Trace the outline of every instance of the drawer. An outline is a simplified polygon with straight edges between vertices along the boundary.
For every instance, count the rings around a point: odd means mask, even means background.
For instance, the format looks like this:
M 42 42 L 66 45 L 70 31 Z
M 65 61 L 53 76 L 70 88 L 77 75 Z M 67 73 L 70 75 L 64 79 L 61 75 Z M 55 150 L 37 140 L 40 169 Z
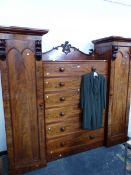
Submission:
M 77 77 L 72 77 L 56 78 L 45 78 L 44 81 L 44 85 L 45 93 L 49 91 L 65 90 L 70 89 L 79 89 L 80 87 L 81 77 L 79 76 Z
M 69 107 L 54 108 L 49 109 L 45 109 L 45 120 L 46 124 L 53 122 L 62 122 L 62 121 L 64 122 L 71 119 L 72 121 L 72 117 L 80 117 L 81 115 L 81 111 L 79 107 L 77 106 L 67 106 Z
M 89 131 L 82 130 L 77 132 L 73 133 L 70 135 L 56 139 L 50 140 L 47 142 L 47 147 L 48 151 L 52 151 L 57 149 L 61 149 L 69 147 L 78 145 L 83 144 L 87 144 L 85 143 L 91 144 L 98 141 L 99 140 L 103 139 L 104 137 L 104 132 L 103 128 L 100 128 L 100 129 Z
M 46 131 L 47 139 L 57 138 L 61 136 L 63 136 L 67 134 L 69 134 L 76 131 L 80 130 L 81 126 L 81 118 L 79 117 L 77 118 L 72 118 L 72 120 L 71 121 L 67 121 L 59 123 L 49 124 L 46 125 Z
M 44 76 L 47 77 L 54 76 L 52 77 L 61 76 L 71 76 L 82 75 L 86 73 L 89 73 L 91 71 L 92 67 L 95 67 L 98 72 L 102 74 L 107 74 L 108 69 L 108 65 L 107 61 L 100 61 L 94 60 L 96 61 L 91 60 L 93 61 L 81 62 L 74 62 L 76 63 L 69 62 L 71 63 L 67 62 L 44 62 L 44 68 L 43 66 L 44 72 Z
M 45 94 L 45 108 L 53 107 L 57 107 L 69 105 L 76 105 L 74 104 L 78 105 L 80 102 L 80 92 L 79 90 L 75 90 L 73 91 L 59 92 L 55 93 Z
M 92 131 L 83 131 L 72 134 L 69 136 L 63 137 L 65 138 L 53 139 L 53 140 L 48 142 L 47 145 L 47 153 L 49 161 L 51 159 L 60 158 L 64 156 L 80 150 L 84 151 L 84 148 L 91 149 L 89 148 L 97 147 L 98 144 L 103 145 L 104 143 L 104 130 L 103 128 Z

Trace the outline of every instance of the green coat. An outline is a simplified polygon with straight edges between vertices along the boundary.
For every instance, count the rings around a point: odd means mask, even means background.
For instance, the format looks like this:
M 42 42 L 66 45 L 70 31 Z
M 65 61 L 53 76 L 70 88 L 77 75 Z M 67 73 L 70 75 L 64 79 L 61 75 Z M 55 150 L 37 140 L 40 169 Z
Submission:
M 85 129 L 94 129 L 101 128 L 102 126 L 103 110 L 105 109 L 106 105 L 106 80 L 104 76 L 100 74 L 97 75 L 99 76 L 94 76 L 94 72 L 92 72 L 88 74 L 82 76 L 81 84 L 80 101 L 81 106 L 82 110 L 83 119 L 82 120 L 82 128 Z

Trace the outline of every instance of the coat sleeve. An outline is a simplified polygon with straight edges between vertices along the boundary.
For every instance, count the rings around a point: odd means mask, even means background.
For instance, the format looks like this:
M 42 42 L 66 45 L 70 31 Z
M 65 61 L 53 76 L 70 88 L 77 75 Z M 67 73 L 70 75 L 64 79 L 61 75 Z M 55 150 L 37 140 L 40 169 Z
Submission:
M 80 105 L 83 110 L 84 106 L 84 77 L 83 75 L 81 79 L 80 92 Z

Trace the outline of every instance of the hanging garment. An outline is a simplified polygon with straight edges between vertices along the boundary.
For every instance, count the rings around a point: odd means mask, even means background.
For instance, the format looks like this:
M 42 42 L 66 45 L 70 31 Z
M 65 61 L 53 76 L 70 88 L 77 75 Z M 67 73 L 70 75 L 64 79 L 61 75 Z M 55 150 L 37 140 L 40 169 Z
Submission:
M 81 105 L 83 118 L 82 123 L 82 128 L 85 129 L 94 129 L 101 128 L 102 126 L 103 110 L 105 109 L 106 105 L 106 80 L 104 76 L 100 74 L 97 75 L 99 76 L 94 76 L 94 72 L 92 72 L 88 74 L 82 76 L 81 85 L 80 99 L 80 103 Z

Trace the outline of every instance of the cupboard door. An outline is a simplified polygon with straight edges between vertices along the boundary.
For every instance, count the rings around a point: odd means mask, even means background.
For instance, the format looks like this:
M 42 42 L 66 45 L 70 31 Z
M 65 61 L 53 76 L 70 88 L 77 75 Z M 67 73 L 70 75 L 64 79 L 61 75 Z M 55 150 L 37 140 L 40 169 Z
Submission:
M 6 63 L 1 63 L 6 66 L 3 72 L 3 90 L 5 106 L 5 111 L 10 111 L 6 117 L 7 139 L 7 145 L 9 149 L 9 159 L 10 165 L 9 169 L 12 174 L 17 174 L 17 173 L 26 171 L 46 164 L 45 144 L 44 117 L 43 106 L 44 108 L 43 99 L 43 82 L 42 61 L 36 61 L 34 52 L 30 46 L 34 44 L 33 41 L 13 41 L 13 46 L 11 47 L 12 44 L 11 41 L 7 41 L 7 54 Z M 8 83 L 6 89 L 5 88 L 5 83 L 4 79 L 7 79 Z M 8 99 L 6 98 L 7 91 L 4 91 L 8 89 Z M 7 99 L 10 104 L 7 106 Z
M 111 64 L 111 74 L 110 91 L 109 108 L 109 112 L 110 122 L 108 123 L 110 127 L 109 128 L 110 133 L 107 134 L 111 134 L 109 136 L 109 144 L 113 144 L 121 142 L 126 140 L 127 138 L 127 131 L 126 122 L 127 114 L 128 92 L 129 82 L 128 84 L 129 74 L 129 60 L 128 47 L 120 47 L 115 59 Z

